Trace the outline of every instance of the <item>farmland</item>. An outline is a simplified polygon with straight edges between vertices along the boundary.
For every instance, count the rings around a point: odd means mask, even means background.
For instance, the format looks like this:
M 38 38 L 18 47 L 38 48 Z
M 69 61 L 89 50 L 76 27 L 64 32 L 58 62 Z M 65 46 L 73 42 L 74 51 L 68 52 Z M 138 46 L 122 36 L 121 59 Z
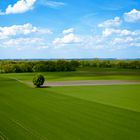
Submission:
M 1 74 L 0 77 L 0 140 L 20 140 L 82 140 L 91 140 L 95 139 L 100 140 L 125 140 L 123 139 L 132 140 L 139 140 L 140 136 L 139 132 L 140 130 L 140 84 L 130 85 L 119 85 L 97 86 L 85 86 L 63 87 L 35 88 L 27 83 L 31 82 L 33 77 L 34 73 L 10 73 L 8 74 Z M 43 73 L 48 81 L 55 81 L 88 80 L 116 80 L 120 80 L 139 81 L 140 79 L 139 70 L 135 70 L 101 69 L 89 69 L 80 69 L 75 72 L 53 72 L 55 73 L 47 72 Z

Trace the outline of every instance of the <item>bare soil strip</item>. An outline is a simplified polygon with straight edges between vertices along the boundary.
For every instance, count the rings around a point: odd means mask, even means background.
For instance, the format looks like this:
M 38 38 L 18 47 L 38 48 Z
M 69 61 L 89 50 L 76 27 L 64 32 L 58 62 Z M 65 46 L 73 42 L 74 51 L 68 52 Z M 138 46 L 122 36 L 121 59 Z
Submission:
M 126 85 L 131 84 L 140 84 L 140 81 L 133 81 L 119 80 L 86 80 L 82 81 L 67 81 L 59 82 L 61 81 L 57 82 L 49 82 L 45 83 L 45 86 L 89 86 L 104 85 L 124 85 L 128 84 Z

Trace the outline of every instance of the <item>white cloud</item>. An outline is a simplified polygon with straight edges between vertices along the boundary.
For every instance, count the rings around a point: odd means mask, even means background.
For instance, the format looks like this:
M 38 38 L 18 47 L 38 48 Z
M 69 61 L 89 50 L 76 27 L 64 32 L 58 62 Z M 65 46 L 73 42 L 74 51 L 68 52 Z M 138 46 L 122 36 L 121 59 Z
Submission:
M 62 46 L 75 43 L 80 43 L 81 42 L 81 38 L 74 34 L 74 33 L 71 33 L 67 34 L 61 38 L 56 38 L 53 42 L 54 45 L 57 46 Z
M 95 32 L 94 31 L 94 35 L 81 35 L 74 33 L 75 29 L 73 28 L 66 29 L 61 32 L 61 36 L 56 37 L 52 36 L 46 36 L 43 34 L 48 34 L 53 33 L 48 29 L 36 27 L 29 23 L 21 25 L 15 25 L 7 27 L 0 27 L 0 46 L 3 47 L 14 47 L 18 49 L 30 48 L 35 49 L 41 50 L 46 49 L 50 49 L 61 48 L 60 50 L 64 49 L 66 52 L 68 48 L 70 50 L 75 50 L 80 51 L 80 49 L 85 50 L 89 50 L 93 51 L 96 50 L 100 50 L 104 51 L 106 50 L 110 51 L 111 50 L 122 49 L 130 47 L 140 47 L 140 30 L 133 30 L 123 29 L 119 28 L 121 22 L 120 18 L 117 18 L 117 17 L 112 20 L 108 20 L 103 23 L 100 26 L 102 31 L 100 34 Z M 66 46 L 68 46 L 66 50 L 65 48 Z M 114 23 L 115 25 L 112 24 Z
M 96 35 L 90 36 L 91 35 L 87 36 L 84 36 L 82 37 L 83 39 L 81 44 L 79 45 L 83 48 L 89 49 L 93 50 L 94 48 L 94 50 L 101 49 L 106 47 L 106 41 L 107 39 L 100 35 Z
M 37 0 L 21 0 L 17 1 L 14 5 L 9 4 L 11 5 L 8 5 L 8 6 L 5 11 L 6 12 L 0 12 L 0 15 L 17 14 L 22 13 L 28 12 L 26 11 L 32 10 L 34 5 L 36 1 Z
M 70 28 L 65 30 L 61 33 L 66 34 L 73 33 L 74 32 L 74 28 Z
M 53 33 L 48 29 L 44 29 L 36 27 L 29 23 L 21 25 L 15 25 L 7 27 L 0 27 L 0 39 L 7 38 L 13 36 L 25 35 L 34 34 L 48 34 Z
M 116 37 L 118 38 L 114 38 L 112 41 L 112 44 L 116 45 L 117 44 L 129 43 L 133 41 L 134 39 L 131 37 L 126 37 L 124 38 L 126 39 L 122 38 Z
M 132 31 L 125 29 L 117 29 L 111 28 L 107 28 L 102 31 L 102 35 L 105 37 L 108 37 L 113 35 L 117 36 L 115 35 L 124 36 L 133 36 L 140 35 L 140 30 Z
M 16 49 L 21 50 L 29 48 L 38 49 L 36 50 L 44 49 L 48 48 L 48 44 L 47 44 L 46 40 L 45 40 L 42 38 L 29 37 L 25 38 L 20 37 L 22 38 L 17 38 L 13 39 L 5 40 L 1 43 L 4 48 L 12 48 L 10 47 L 14 48 L 18 48 Z
M 130 12 L 126 13 L 124 13 L 124 18 L 126 22 L 136 22 L 140 21 L 140 11 L 139 11 L 135 9 L 131 10 Z
M 131 36 L 133 37 L 127 36 L 129 37 L 124 37 L 118 38 L 120 37 L 113 38 L 111 42 L 110 41 L 110 46 L 116 47 L 116 49 L 119 45 L 120 49 L 124 48 L 133 47 L 140 47 L 140 38 L 136 36 Z
M 63 2 L 52 1 L 46 0 L 41 0 L 41 2 L 40 3 L 45 6 L 47 6 L 53 8 L 61 7 L 67 5 Z
M 29 23 L 21 25 L 15 25 L 7 27 L 0 27 L 0 47 L 9 48 L 11 47 L 17 49 L 17 50 L 21 50 L 30 48 L 35 49 L 43 49 L 48 48 L 48 43 L 47 36 L 45 35 L 52 33 L 49 29 L 45 28 L 42 28 L 36 27 Z
M 57 46 L 63 47 L 71 45 L 70 46 L 70 48 L 75 48 L 75 47 L 80 49 L 95 50 L 109 50 L 109 51 L 113 50 L 122 49 L 130 47 L 140 47 L 139 45 L 140 43 L 140 30 L 133 30 L 133 31 L 125 29 L 115 28 L 111 27 L 113 28 L 103 28 L 102 33 L 97 35 L 98 34 L 90 35 L 75 35 L 73 29 L 73 28 L 68 29 L 63 31 L 63 36 L 61 37 L 56 38 L 53 42 L 54 47 Z
M 106 28 L 110 27 L 108 28 L 113 27 L 119 27 L 120 26 L 122 22 L 120 18 L 121 17 L 115 17 L 114 19 L 110 19 L 105 21 L 104 22 L 99 24 L 98 27 Z
M 140 47 L 140 38 L 137 34 L 137 36 L 112 36 L 108 38 L 105 37 L 101 35 L 94 35 L 96 36 L 92 36 L 86 37 L 84 38 L 82 44 L 80 44 L 81 48 L 86 48 L 92 50 L 90 51 L 95 50 L 106 50 L 110 51 L 115 50 L 123 49 L 131 47 Z
M 37 44 L 37 43 L 42 41 L 42 39 L 38 38 L 18 38 L 14 39 L 11 39 L 3 43 L 4 45 L 9 46 L 21 46 L 19 45 L 23 46 L 27 45 L 27 46 L 31 44 L 35 44 L 33 45 Z

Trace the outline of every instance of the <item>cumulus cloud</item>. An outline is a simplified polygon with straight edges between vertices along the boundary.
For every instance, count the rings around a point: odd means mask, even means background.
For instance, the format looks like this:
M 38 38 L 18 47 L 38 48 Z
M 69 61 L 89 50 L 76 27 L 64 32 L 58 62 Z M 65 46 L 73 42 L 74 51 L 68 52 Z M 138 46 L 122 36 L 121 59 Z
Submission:
M 48 48 L 48 44 L 47 43 L 43 38 L 32 37 L 28 37 L 24 38 L 20 37 L 19 38 L 9 39 L 10 40 L 5 40 L 1 43 L 4 48 L 16 48 L 18 50 L 22 50 L 31 48 L 39 50 L 41 49 L 45 49 Z
M 34 34 L 32 33 L 37 34 L 48 34 L 53 33 L 48 29 L 44 29 L 36 27 L 29 23 L 21 25 L 15 25 L 7 27 L 0 27 L 0 39 L 7 38 L 13 36 L 25 35 Z
M 87 35 L 76 35 L 73 28 L 65 29 L 67 30 L 62 31 L 63 36 L 58 38 L 54 39 L 53 44 L 55 46 L 60 46 L 62 47 L 71 45 L 69 46 L 73 48 L 75 48 L 73 47 L 84 49 L 89 49 L 93 50 L 104 49 L 112 50 L 125 48 L 130 47 L 140 47 L 140 30 L 131 30 L 112 27 L 106 27 L 108 28 L 103 28 L 101 34 Z
M 119 49 L 131 47 L 140 47 L 140 37 L 136 36 L 130 36 L 132 37 L 128 36 L 124 36 L 126 37 L 120 37 L 122 38 L 119 37 L 113 38 L 111 42 L 110 41 L 110 46 L 113 46 L 114 48 L 117 47 L 115 48 L 119 47 Z
M 5 11 L 6 12 L 1 12 L 0 10 L 0 15 L 16 14 L 23 13 L 28 12 L 26 11 L 32 10 L 34 5 L 36 1 L 37 0 L 21 0 L 17 1 L 14 5 L 9 4 L 11 5 L 8 5 L 8 6 Z
M 65 35 L 61 38 L 56 38 L 53 42 L 54 45 L 57 46 L 62 46 L 75 43 L 80 43 L 81 42 L 81 38 L 74 34 L 74 33 L 70 33 Z
M 116 49 L 120 49 L 130 47 L 140 47 L 140 30 L 131 30 L 125 29 L 118 27 L 120 26 L 122 22 L 120 18 L 118 17 L 113 18 L 115 19 L 111 19 L 107 20 L 97 26 L 101 28 L 101 33 L 98 32 L 96 35 L 96 33 L 88 35 L 87 34 L 83 35 L 76 34 L 74 28 L 69 28 L 62 31 L 60 36 L 56 37 L 52 36 L 49 36 L 49 40 L 44 34 L 51 34 L 52 32 L 48 29 L 36 27 L 29 23 L 21 25 L 15 25 L 7 27 L 0 27 L 0 46 L 9 47 L 14 46 L 12 47 L 20 48 L 24 48 L 33 47 L 38 49 L 57 48 L 69 46 L 69 49 L 75 49 L 73 48 L 82 49 L 96 50 L 98 49 L 111 50 L 113 47 L 114 51 Z
M 105 42 L 107 43 L 104 43 L 108 45 L 110 49 L 113 48 L 115 49 L 113 50 L 117 49 L 121 49 L 131 47 L 140 47 L 140 30 L 133 30 L 133 31 L 125 29 L 112 29 L 114 28 L 110 29 L 109 28 L 105 29 L 102 33 L 102 34 L 101 38 L 105 38 Z
M 131 30 L 133 31 L 126 29 L 121 29 L 120 26 L 122 22 L 120 18 L 118 17 L 113 18 L 115 19 L 110 19 L 105 21 L 97 26 L 102 28 L 102 33 L 100 37 L 101 38 L 105 38 L 104 42 L 108 42 L 108 46 L 112 47 L 119 46 L 123 47 L 124 46 L 130 47 L 131 46 L 138 46 L 138 45 L 140 41 L 138 38 L 139 35 L 140 37 L 140 30 Z M 135 9 L 133 9 L 133 10 L 129 12 L 124 14 L 125 21 L 130 22 L 135 22 L 140 20 L 140 11 L 138 11 Z
M 139 11 L 135 9 L 131 10 L 130 12 L 126 13 L 124 13 L 124 18 L 126 22 L 136 22 L 140 21 L 140 11 Z
M 114 19 L 110 19 L 105 21 L 102 23 L 98 24 L 98 27 L 104 28 L 115 27 L 119 27 L 120 26 L 122 22 L 120 18 L 121 17 L 115 17 Z
M 108 51 L 122 49 L 132 47 L 140 47 L 140 39 L 139 35 L 131 36 L 130 35 L 126 36 L 125 35 L 123 36 L 119 36 L 119 33 L 118 35 L 109 37 L 110 38 L 107 38 L 101 35 L 97 35 L 93 36 L 85 37 L 83 41 L 80 45 L 82 48 L 86 48 L 92 50 L 110 50 Z
M 50 30 L 46 28 L 42 28 L 36 27 L 29 23 L 26 24 L 20 25 L 15 25 L 7 27 L 0 27 L 0 47 L 8 48 L 13 47 L 11 48 L 15 48 L 19 50 L 22 50 L 26 48 L 43 49 L 48 48 L 48 42 L 46 34 L 52 34 L 51 30 Z
M 125 29 L 117 29 L 111 28 L 107 28 L 102 31 L 102 34 L 104 37 L 108 37 L 113 35 L 126 36 L 130 36 L 128 35 L 133 36 L 140 35 L 140 30 L 132 31 Z
M 74 32 L 74 28 L 70 28 L 65 30 L 61 33 L 66 34 L 73 33 Z

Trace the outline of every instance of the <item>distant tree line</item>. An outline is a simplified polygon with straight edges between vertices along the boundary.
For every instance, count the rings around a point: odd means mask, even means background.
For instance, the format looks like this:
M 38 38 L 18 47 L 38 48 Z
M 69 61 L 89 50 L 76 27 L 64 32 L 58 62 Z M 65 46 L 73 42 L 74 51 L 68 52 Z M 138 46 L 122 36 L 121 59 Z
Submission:
M 6 61 L 0 61 L 0 72 L 3 73 L 15 73 L 32 72 L 52 72 L 69 71 L 75 71 L 77 67 L 79 67 L 80 64 L 79 61 L 72 60 L 70 61 L 63 60 L 51 61 L 8 61 L 4 60 Z
M 3 73 L 14 73 L 31 72 L 53 72 L 70 71 L 75 71 L 80 67 L 88 67 L 105 68 L 114 68 L 131 69 L 140 69 L 140 60 L 100 60 L 96 59 L 98 60 L 57 60 L 39 61 L 15 61 L 1 60 L 0 63 L 0 72 Z
M 140 60 L 102 60 L 96 59 L 98 60 L 88 60 L 82 61 L 80 62 L 82 67 L 90 67 L 105 68 L 114 68 L 129 69 L 140 69 Z

